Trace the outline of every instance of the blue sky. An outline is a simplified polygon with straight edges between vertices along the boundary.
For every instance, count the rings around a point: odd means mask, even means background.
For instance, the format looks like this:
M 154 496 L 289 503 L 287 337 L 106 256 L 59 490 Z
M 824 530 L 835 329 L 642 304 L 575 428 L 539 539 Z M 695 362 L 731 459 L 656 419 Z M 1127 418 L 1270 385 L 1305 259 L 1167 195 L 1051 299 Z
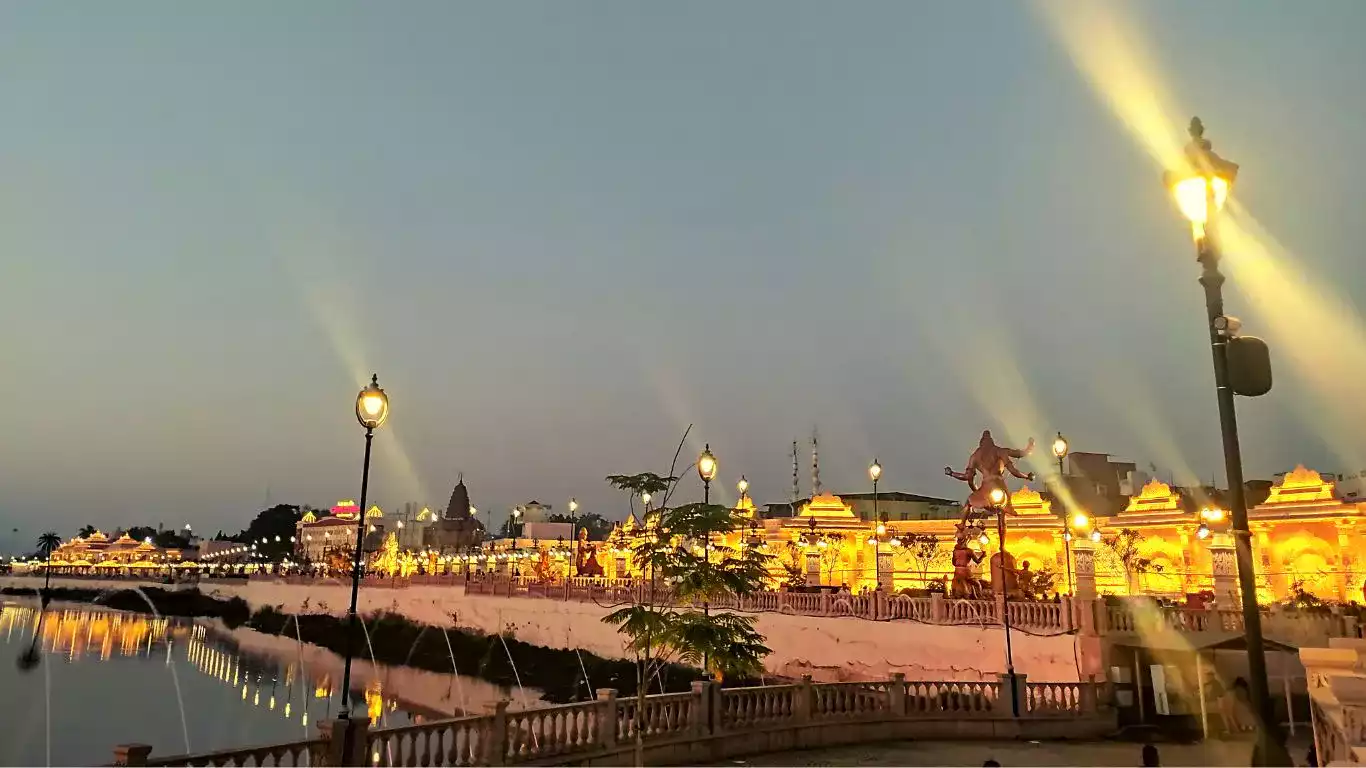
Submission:
M 481 509 L 536 499 L 619 515 L 624 503 L 601 481 L 605 474 L 665 470 L 684 427 L 695 424 L 686 455 L 712 444 L 728 494 L 742 472 L 761 501 L 787 498 L 790 442 L 820 425 L 826 485 L 861 489 L 873 455 L 886 467 L 883 487 L 960 496 L 941 468 L 963 463 L 982 427 L 1016 424 L 1021 401 L 1031 414 L 1011 437 L 1065 431 L 1076 446 L 1208 478 L 1222 471 L 1196 264 L 1155 165 L 1084 78 L 1037 6 L 986 2 L 405 2 L 398 5 L 315 0 L 191 4 L 129 1 L 116 4 L 11 3 L 0 11 L 0 227 L 4 437 L 0 442 L 0 514 L 22 533 L 149 522 L 238 530 L 266 499 L 322 505 L 357 495 L 362 438 L 350 410 L 356 391 L 374 370 L 393 398 L 393 418 L 376 439 L 375 501 L 443 505 L 460 470 Z M 1362 218 L 1355 214 L 1366 147 L 1365 51 L 1353 34 L 1366 26 L 1366 6 L 1350 0 L 1304 4 L 1219 0 L 1106 5 L 1129 19 L 1173 101 L 1172 137 L 1198 112 L 1220 151 L 1244 166 L 1237 194 L 1310 275 L 1326 275 L 1353 315 L 1360 314 Z M 1337 407 L 1279 364 L 1276 391 L 1241 407 L 1248 476 L 1265 476 L 1302 461 L 1328 471 L 1355 469 L 1303 414 Z

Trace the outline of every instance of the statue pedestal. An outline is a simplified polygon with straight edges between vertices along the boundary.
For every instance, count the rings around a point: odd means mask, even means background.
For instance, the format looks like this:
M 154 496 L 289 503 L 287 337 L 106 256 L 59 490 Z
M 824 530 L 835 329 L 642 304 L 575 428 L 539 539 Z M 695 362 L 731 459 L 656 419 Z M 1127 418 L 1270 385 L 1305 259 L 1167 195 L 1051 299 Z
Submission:
M 1237 566 L 1232 535 L 1225 533 L 1217 533 L 1212 538 L 1209 547 L 1212 563 L 1215 603 L 1219 609 L 1240 609 L 1241 603 L 1237 580 Z
M 815 551 L 808 551 L 806 554 L 806 582 L 807 586 L 819 586 L 821 582 L 820 577 L 820 559 L 819 552 Z
M 894 589 L 894 578 L 893 553 L 889 551 L 878 551 L 876 555 L 876 579 L 879 590 L 890 595 Z

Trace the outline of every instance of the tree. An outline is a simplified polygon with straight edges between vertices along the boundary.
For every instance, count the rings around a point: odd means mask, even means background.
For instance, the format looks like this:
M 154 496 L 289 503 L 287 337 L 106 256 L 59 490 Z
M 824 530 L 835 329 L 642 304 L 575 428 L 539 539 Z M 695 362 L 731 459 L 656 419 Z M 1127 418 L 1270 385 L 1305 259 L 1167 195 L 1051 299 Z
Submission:
M 929 583 L 928 572 L 935 559 L 939 556 L 941 548 L 941 540 L 932 534 L 922 535 L 911 534 L 903 539 L 905 556 L 914 564 L 915 568 L 921 575 L 922 584 L 927 588 Z
M 1123 528 L 1116 535 L 1104 538 L 1104 544 L 1112 550 L 1122 566 L 1127 590 L 1130 595 L 1134 595 L 1134 576 L 1154 572 L 1160 572 L 1164 570 L 1162 565 L 1154 562 L 1153 558 L 1140 557 L 1140 546 L 1143 536 L 1136 529 Z
M 95 526 L 87 524 L 79 529 L 78 534 L 79 537 L 86 538 L 97 532 L 97 528 Z
M 51 530 L 40 535 L 37 541 L 38 551 L 46 561 L 44 584 L 41 601 L 45 608 L 49 601 L 49 590 L 51 571 L 51 555 L 61 545 L 62 541 L 59 535 Z
M 547 522 L 570 523 L 576 526 L 576 530 L 587 530 L 589 539 L 597 541 L 605 540 L 612 530 L 612 524 L 597 513 L 587 513 L 573 517 L 560 513 L 549 515 Z
M 259 512 L 246 529 L 231 538 L 246 545 L 257 544 L 257 552 L 275 560 L 293 551 L 293 545 L 290 539 L 296 535 L 296 524 L 303 515 L 297 505 L 280 504 Z
M 645 582 L 632 592 L 631 600 L 602 619 L 628 638 L 627 646 L 637 659 L 637 717 L 644 712 L 648 680 L 670 660 L 702 665 L 705 673 L 718 675 L 752 675 L 762 670 L 762 658 L 770 652 L 754 627 L 755 618 L 726 612 L 711 613 L 708 605 L 726 596 L 742 595 L 762 589 L 768 556 L 755 547 L 734 548 L 717 543 L 724 537 L 735 534 L 737 522 L 730 510 L 721 505 L 687 504 L 670 509 L 668 503 L 679 481 L 675 469 L 690 427 L 679 444 L 668 474 L 609 475 L 607 483 L 631 494 L 631 513 L 636 499 L 647 493 L 660 502 L 657 510 L 644 509 L 644 533 L 631 553 L 634 563 L 643 570 Z M 635 730 L 635 764 L 643 765 L 643 723 L 637 722 Z

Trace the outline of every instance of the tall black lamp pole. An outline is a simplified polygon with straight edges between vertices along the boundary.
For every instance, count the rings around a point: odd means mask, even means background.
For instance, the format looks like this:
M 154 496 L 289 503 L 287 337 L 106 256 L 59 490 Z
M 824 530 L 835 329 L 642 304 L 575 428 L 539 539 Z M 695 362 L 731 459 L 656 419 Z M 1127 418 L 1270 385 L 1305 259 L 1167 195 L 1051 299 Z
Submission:
M 339 718 L 343 720 L 350 720 L 350 684 L 354 637 L 357 621 L 357 603 L 363 563 L 362 557 L 364 536 L 366 531 L 365 512 L 367 508 L 368 479 L 373 432 L 384 423 L 389 413 L 389 404 L 387 396 L 377 383 L 377 375 L 373 375 L 371 383 L 359 392 L 356 403 L 356 417 L 365 430 L 365 443 L 360 500 L 358 514 L 356 544 L 353 557 L 352 586 L 345 643 L 344 671 L 341 692 L 342 697 Z M 345 742 L 348 748 L 352 739 L 348 738 Z
M 1253 765 L 1292 766 L 1280 731 L 1269 690 L 1264 644 L 1256 592 L 1256 581 L 1238 435 L 1233 386 L 1230 379 L 1229 344 L 1237 329 L 1237 321 L 1224 314 L 1222 289 L 1225 279 L 1219 269 L 1220 251 L 1215 231 L 1215 218 L 1226 200 L 1238 172 L 1238 165 L 1218 156 L 1204 135 L 1204 126 L 1197 116 L 1190 124 L 1191 141 L 1185 149 L 1185 167 L 1165 174 L 1165 181 L 1192 227 L 1205 296 L 1227 481 L 1229 486 L 1230 509 L 1249 665 L 1249 692 L 1259 719 L 1258 742 L 1252 758 Z

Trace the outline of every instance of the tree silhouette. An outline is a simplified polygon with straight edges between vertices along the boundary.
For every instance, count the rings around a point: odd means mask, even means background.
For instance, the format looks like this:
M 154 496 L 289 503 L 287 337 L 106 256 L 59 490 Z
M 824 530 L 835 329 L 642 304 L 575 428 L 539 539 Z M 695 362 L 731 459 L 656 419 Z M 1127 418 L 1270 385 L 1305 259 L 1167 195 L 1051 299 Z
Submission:
M 60 537 L 55 531 L 49 531 L 44 533 L 37 539 L 38 552 L 43 555 L 46 561 L 43 592 L 41 602 L 45 608 L 49 600 L 49 590 L 51 571 L 51 554 L 63 543 Z
M 77 535 L 83 538 L 87 538 L 97 532 L 97 527 L 88 524 L 80 528 Z

